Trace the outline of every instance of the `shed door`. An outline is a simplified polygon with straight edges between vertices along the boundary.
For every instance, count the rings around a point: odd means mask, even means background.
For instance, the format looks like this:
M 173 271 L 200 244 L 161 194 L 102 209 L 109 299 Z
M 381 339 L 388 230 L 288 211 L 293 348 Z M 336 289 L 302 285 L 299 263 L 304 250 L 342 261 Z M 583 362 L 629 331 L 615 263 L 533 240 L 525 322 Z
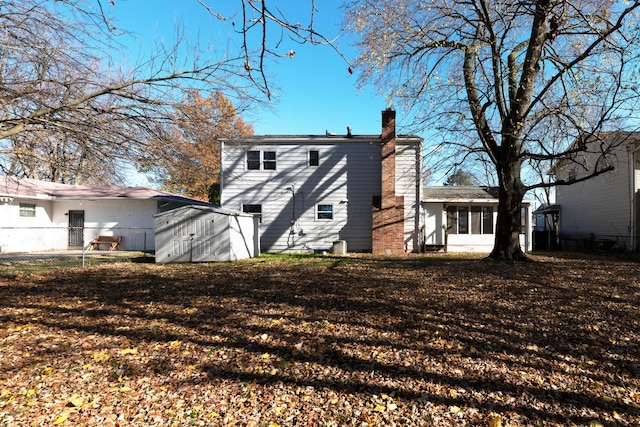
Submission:
M 70 210 L 69 213 L 69 222 L 68 247 L 82 247 L 84 243 L 83 239 L 84 231 L 84 211 L 80 210 Z

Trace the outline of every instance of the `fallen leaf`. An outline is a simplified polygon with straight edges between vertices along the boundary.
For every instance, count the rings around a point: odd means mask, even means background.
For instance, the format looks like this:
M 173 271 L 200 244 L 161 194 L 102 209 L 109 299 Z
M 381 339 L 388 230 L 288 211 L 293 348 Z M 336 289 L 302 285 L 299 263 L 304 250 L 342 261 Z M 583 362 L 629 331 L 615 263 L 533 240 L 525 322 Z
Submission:
M 68 399 L 68 403 L 74 407 L 81 407 L 83 404 L 83 400 L 78 394 L 74 394 Z
M 496 415 L 491 418 L 489 422 L 489 426 L 487 427 L 502 427 L 502 419 L 500 415 Z
M 94 353 L 92 356 L 95 362 L 99 363 L 104 362 L 110 359 L 110 355 L 105 352 L 100 352 L 98 353 Z
M 53 421 L 52 425 L 58 425 L 64 423 L 69 418 L 69 414 L 67 413 L 60 415 Z

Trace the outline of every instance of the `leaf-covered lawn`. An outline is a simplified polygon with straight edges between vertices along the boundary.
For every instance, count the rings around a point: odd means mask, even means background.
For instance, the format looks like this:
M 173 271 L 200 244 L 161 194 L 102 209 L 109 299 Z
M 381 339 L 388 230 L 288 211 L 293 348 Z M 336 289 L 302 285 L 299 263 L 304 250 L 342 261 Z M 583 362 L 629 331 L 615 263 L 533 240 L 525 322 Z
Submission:
M 127 425 L 316 426 L 326 425 L 525 426 L 613 426 L 640 425 L 640 263 L 604 257 L 537 257 L 535 263 L 509 265 L 471 257 L 419 256 L 399 258 L 266 257 L 238 263 L 186 265 L 120 264 L 27 275 L 0 275 L 0 425 L 123 426 Z

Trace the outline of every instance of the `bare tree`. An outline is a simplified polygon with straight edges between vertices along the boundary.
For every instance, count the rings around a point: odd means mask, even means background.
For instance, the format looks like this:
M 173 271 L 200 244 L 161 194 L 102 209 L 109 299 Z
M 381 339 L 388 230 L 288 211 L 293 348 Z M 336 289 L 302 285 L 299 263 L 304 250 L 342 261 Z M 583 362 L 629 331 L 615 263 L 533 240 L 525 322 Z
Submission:
M 586 144 L 571 144 L 575 140 L 621 124 L 621 120 L 631 116 L 636 98 L 633 89 L 638 60 L 638 27 L 634 24 L 640 1 L 613 2 L 604 0 L 539 0 L 535 1 L 435 0 L 427 2 L 412 0 L 349 0 L 346 27 L 361 36 L 359 65 L 363 80 L 391 90 L 393 97 L 413 109 L 417 122 L 440 137 L 438 154 L 462 163 L 461 157 L 479 156 L 492 164 L 500 187 L 500 195 L 495 245 L 492 254 L 493 258 L 526 259 L 519 244 L 520 206 L 526 191 L 558 184 L 550 181 L 528 181 L 536 176 L 527 172 L 587 148 Z M 603 159 L 588 175 L 593 176 L 609 171 L 614 166 L 606 158 L 613 150 L 612 144 L 589 145 L 598 150 Z
M 0 164 L 5 173 L 65 182 L 116 182 L 118 165 L 145 155 L 150 136 L 169 119 L 168 113 L 187 88 L 197 84 L 204 90 L 232 92 L 246 97 L 249 84 L 237 79 L 245 73 L 241 65 L 243 55 L 231 56 L 227 54 L 220 60 L 204 60 L 197 46 L 190 50 L 185 47 L 186 41 L 178 37 L 174 45 L 157 47 L 158 54 L 130 67 L 113 65 L 111 54 L 118 46 L 117 29 L 105 13 L 100 0 L 86 2 L 79 0 L 21 0 L 13 2 L 3 2 L 0 12 Z
M 216 2 L 209 0 L 197 0 L 208 12 L 219 19 L 238 21 L 237 32 L 242 37 L 241 50 L 243 57 L 243 66 L 248 74 L 250 80 L 271 99 L 272 93 L 270 80 L 267 76 L 268 63 L 274 59 L 295 56 L 295 50 L 291 49 L 282 51 L 281 47 L 285 40 L 290 40 L 297 44 L 309 44 L 319 46 L 328 46 L 344 61 L 349 73 L 354 73 L 348 60 L 339 48 L 336 37 L 330 37 L 316 29 L 316 15 L 318 11 L 315 0 L 305 0 L 301 2 L 296 7 L 304 10 L 303 16 L 295 16 L 301 20 L 293 20 L 282 11 L 277 0 L 238 0 L 240 13 L 230 16 L 222 15 L 215 6 L 209 5 Z

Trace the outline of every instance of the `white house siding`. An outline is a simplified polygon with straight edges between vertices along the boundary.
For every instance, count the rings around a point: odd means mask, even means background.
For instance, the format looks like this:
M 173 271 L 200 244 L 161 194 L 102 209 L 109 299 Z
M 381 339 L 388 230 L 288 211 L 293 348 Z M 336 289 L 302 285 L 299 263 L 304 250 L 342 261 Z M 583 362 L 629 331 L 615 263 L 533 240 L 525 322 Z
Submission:
M 444 238 L 444 226 L 446 223 L 446 217 L 443 203 L 423 203 L 423 213 L 424 217 L 423 221 L 424 231 L 424 244 L 431 247 L 438 246 L 444 246 L 445 243 Z
M 625 146 L 618 150 L 617 163 L 614 170 L 588 180 L 567 186 L 558 186 L 556 190 L 556 200 L 561 207 L 559 231 L 563 236 L 581 238 L 592 236 L 598 239 L 611 239 L 618 240 L 620 244 L 632 244 L 627 239 L 631 234 L 631 220 L 632 212 L 629 168 L 630 167 Z M 566 179 L 569 171 L 564 169 L 559 171 L 558 179 Z
M 371 210 L 373 195 L 380 193 L 380 141 L 368 140 L 322 138 L 318 137 L 289 142 L 271 141 L 264 139 L 254 145 L 224 144 L 222 163 L 222 204 L 225 208 L 242 210 L 243 204 L 262 204 L 261 249 L 268 251 L 298 251 L 330 249 L 335 240 L 345 240 L 349 250 L 360 251 L 371 250 Z M 277 151 L 277 171 L 246 170 L 245 152 L 249 150 Z M 333 220 L 316 220 L 316 204 L 333 204 Z M 319 151 L 319 167 L 308 167 L 308 153 L 311 149 Z
M 489 252 L 493 249 L 495 238 L 495 233 L 487 234 L 448 234 L 445 239 L 445 232 L 447 221 L 447 216 L 444 202 L 425 202 L 423 206 L 425 229 L 425 245 L 433 247 L 444 247 L 446 242 L 446 249 L 450 252 Z M 452 200 L 447 202 L 450 205 L 471 207 L 472 206 L 491 206 L 493 209 L 493 223 L 495 231 L 497 216 L 496 203 L 478 203 L 458 202 Z M 521 246 L 528 249 L 524 238 L 521 234 Z
M 404 233 L 405 250 L 409 252 L 416 252 L 420 250 L 420 211 L 421 189 L 420 181 L 421 171 L 421 160 L 420 145 L 415 143 L 407 143 L 397 142 L 396 147 L 396 194 L 399 196 L 404 196 L 405 210 Z
M 445 199 L 433 198 L 422 202 L 422 218 L 424 238 L 424 244 L 428 250 L 434 250 L 445 249 L 450 252 L 473 252 L 488 253 L 492 251 L 495 243 L 495 229 L 497 222 L 497 199 L 484 198 L 475 200 L 465 199 Z M 447 223 L 447 206 L 466 207 L 492 207 L 493 233 L 479 234 L 470 233 L 460 234 L 446 233 Z M 532 250 L 532 241 L 530 237 L 532 232 L 531 210 L 531 202 L 526 200 L 523 204 L 526 222 L 525 233 L 520 234 L 520 244 L 523 249 L 528 252 Z M 464 189 L 464 187 L 451 187 L 444 189 L 447 193 L 457 190 Z
M 84 227 L 83 236 L 85 249 L 93 237 L 100 235 L 120 235 L 124 238 L 118 249 L 123 250 L 154 250 L 153 216 L 158 210 L 158 200 L 119 200 L 115 199 L 101 200 L 47 200 L 15 198 L 11 201 L 0 202 L 0 252 L 24 252 L 44 250 L 65 250 L 69 248 L 69 218 L 68 214 L 70 210 L 84 211 Z M 19 203 L 36 204 L 36 218 L 19 217 Z
M 15 198 L 7 198 L 0 201 L 0 252 L 26 252 L 45 248 L 54 247 L 60 239 L 60 230 L 51 229 L 51 220 L 53 207 L 51 201 L 47 200 L 39 200 Z M 20 217 L 20 203 L 35 205 L 35 217 Z M 65 229 L 62 233 L 67 233 Z
M 73 210 L 84 211 L 84 236 L 85 248 L 93 237 L 100 235 L 116 235 L 124 237 L 118 248 L 120 250 L 154 250 L 154 226 L 153 215 L 158 212 L 158 200 L 130 200 L 104 199 L 102 200 L 58 200 L 55 204 L 53 219 L 54 226 L 63 227 L 68 227 L 68 211 Z M 67 248 L 67 240 L 65 236 L 65 240 L 61 242 L 63 248 Z

